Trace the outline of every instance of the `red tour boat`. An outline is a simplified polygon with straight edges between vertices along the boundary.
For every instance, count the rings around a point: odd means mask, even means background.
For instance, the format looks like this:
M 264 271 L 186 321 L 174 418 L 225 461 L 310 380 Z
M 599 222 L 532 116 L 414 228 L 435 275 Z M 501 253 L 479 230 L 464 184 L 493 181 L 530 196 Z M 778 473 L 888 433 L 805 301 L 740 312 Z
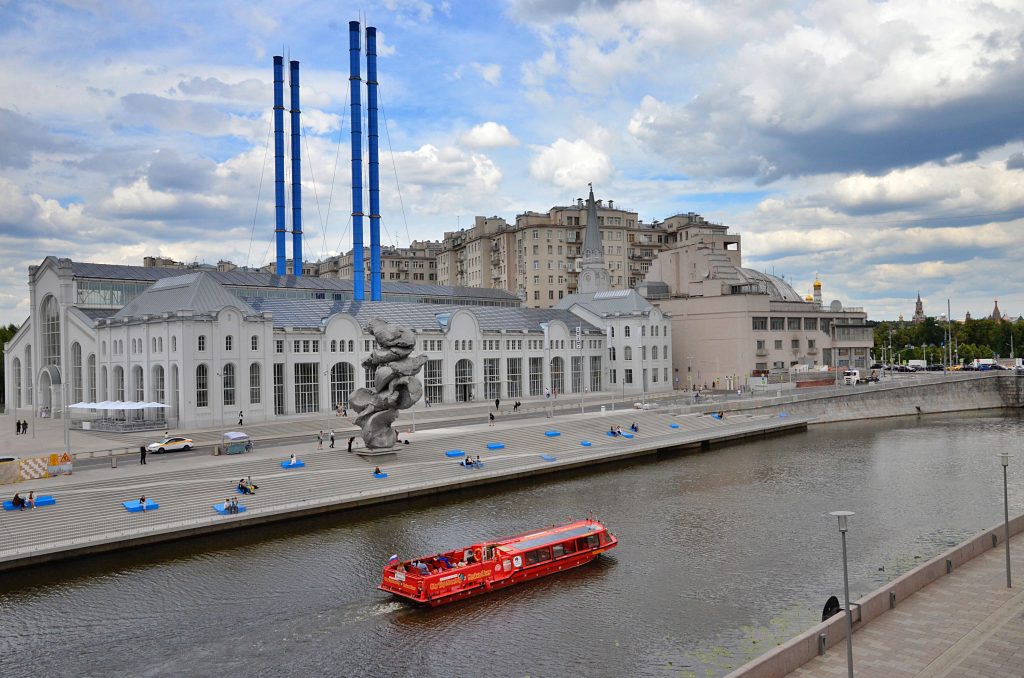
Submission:
M 601 522 L 586 519 L 509 538 L 478 543 L 469 547 L 402 562 L 394 555 L 384 568 L 382 584 L 377 588 L 415 603 L 436 606 L 508 586 L 586 564 L 619 542 Z

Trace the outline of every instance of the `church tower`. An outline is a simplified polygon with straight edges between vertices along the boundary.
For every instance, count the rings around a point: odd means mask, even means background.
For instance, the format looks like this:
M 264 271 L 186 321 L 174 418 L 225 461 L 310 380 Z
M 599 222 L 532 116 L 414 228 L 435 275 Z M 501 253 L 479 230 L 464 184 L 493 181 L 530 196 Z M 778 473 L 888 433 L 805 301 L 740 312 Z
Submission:
M 990 317 L 991 320 L 998 322 L 1002 322 L 1002 315 L 999 309 L 998 304 L 998 299 L 995 302 L 994 308 Z
M 920 323 L 924 322 L 926 318 L 924 313 L 922 300 L 920 296 L 920 292 L 918 291 L 916 303 L 915 308 L 915 312 L 912 318 L 912 323 Z
M 587 206 L 586 228 L 584 242 L 584 248 L 581 259 L 582 267 L 578 280 L 578 292 L 583 294 L 611 290 L 611 278 L 605 264 L 601 236 L 601 229 L 598 220 L 596 203 L 591 183 Z

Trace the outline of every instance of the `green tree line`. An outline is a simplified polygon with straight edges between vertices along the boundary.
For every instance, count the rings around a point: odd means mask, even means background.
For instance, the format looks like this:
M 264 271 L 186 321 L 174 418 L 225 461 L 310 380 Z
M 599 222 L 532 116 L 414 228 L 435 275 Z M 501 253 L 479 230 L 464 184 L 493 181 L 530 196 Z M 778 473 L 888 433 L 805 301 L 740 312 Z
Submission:
M 13 338 L 18 329 L 13 323 L 6 326 L 0 325 L 0 409 L 6 401 L 5 394 L 4 363 L 4 345 Z
M 977 358 L 992 358 L 1007 359 L 1024 355 L 1024 320 L 1009 321 L 997 321 L 987 318 L 948 323 L 929 316 L 923 323 L 884 321 L 877 324 L 874 331 L 874 357 L 880 360 L 885 356 L 886 361 L 903 363 L 911 359 L 926 359 L 930 363 L 943 363 L 944 343 L 950 335 L 949 344 L 954 349 L 953 363 L 968 363 Z

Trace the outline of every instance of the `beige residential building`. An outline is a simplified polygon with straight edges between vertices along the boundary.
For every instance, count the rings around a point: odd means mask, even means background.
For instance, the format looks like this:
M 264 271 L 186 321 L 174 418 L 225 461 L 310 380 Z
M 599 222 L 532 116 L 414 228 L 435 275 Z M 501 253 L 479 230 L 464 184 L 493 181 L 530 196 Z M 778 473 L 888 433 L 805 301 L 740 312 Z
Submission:
M 813 296 L 803 298 L 784 279 L 741 266 L 741 242 L 739 234 L 730 234 L 726 226 L 706 222 L 699 215 L 689 214 L 666 218 L 668 248 L 659 254 L 639 292 L 672 318 L 674 385 L 678 388 L 702 387 L 714 384 L 731 389 L 774 374 L 848 368 L 868 368 L 873 337 L 863 308 L 845 306 L 838 300 L 826 305 L 822 302 L 820 281 L 815 283 Z
M 381 280 L 391 282 L 407 282 L 431 284 L 437 284 L 436 259 L 442 244 L 437 241 L 414 241 L 407 247 L 381 246 Z M 354 270 L 352 250 L 344 254 L 328 258 L 318 264 L 318 276 L 352 280 Z M 370 273 L 370 252 L 367 246 L 364 250 L 364 268 L 368 282 Z
M 578 291 L 578 277 L 582 269 L 583 239 L 587 223 L 587 204 L 581 197 L 574 205 L 553 207 L 547 212 L 526 212 L 517 216 L 514 225 L 499 217 L 476 217 L 473 227 L 445 233 L 437 265 L 439 284 L 505 289 L 518 295 L 528 307 L 549 308 L 568 295 Z M 613 290 L 631 289 L 643 280 L 657 253 L 666 246 L 666 227 L 660 223 L 646 224 L 640 221 L 636 212 L 616 208 L 613 201 L 596 201 L 604 265 L 609 275 L 609 288 Z

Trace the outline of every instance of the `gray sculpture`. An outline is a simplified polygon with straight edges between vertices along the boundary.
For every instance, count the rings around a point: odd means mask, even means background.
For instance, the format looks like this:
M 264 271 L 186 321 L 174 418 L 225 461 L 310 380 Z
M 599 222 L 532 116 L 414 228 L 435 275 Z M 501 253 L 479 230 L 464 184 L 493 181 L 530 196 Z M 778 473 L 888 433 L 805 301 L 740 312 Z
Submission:
M 426 354 L 411 356 L 415 343 L 415 337 L 411 329 L 376 318 L 368 323 L 368 329 L 375 339 L 378 346 L 369 357 L 361 362 L 365 368 L 374 369 L 374 388 L 359 388 L 350 395 L 350 406 L 359 415 L 354 421 L 362 430 L 362 438 L 367 449 L 385 449 L 393 447 L 397 438 L 397 433 L 391 426 L 397 417 L 399 410 L 409 408 L 423 396 L 422 384 L 416 376 L 427 360 Z

